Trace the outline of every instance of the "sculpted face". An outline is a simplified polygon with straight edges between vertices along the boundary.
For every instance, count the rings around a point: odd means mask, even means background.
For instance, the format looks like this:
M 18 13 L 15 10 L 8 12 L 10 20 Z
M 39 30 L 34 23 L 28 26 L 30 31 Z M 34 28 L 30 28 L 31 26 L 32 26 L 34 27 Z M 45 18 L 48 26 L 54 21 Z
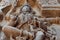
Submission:
M 28 4 L 26 4 L 21 8 L 21 12 L 26 12 L 24 13 L 29 12 L 27 13 L 31 12 L 32 9 L 31 8 Z
M 23 12 L 31 11 L 30 10 L 28 6 L 24 6 L 22 9 Z

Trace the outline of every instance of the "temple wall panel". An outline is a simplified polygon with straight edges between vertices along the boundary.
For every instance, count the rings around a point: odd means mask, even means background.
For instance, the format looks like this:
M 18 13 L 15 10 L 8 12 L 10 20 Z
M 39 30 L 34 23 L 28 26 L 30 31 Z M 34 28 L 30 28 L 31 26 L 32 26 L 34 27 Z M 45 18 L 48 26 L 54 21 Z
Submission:
M 48 17 L 60 17 L 60 10 L 43 10 L 42 12 L 42 16 L 50 18 Z

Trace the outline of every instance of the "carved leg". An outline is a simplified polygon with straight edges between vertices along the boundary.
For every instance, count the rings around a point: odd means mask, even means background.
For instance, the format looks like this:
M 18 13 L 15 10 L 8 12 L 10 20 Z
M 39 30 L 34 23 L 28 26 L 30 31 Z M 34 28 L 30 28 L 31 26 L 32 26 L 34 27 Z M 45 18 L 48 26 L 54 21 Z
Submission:
M 10 35 L 10 40 L 14 40 L 12 37 L 12 35 Z
M 30 33 L 29 34 L 29 40 L 33 40 L 34 36 L 34 34 Z
M 2 28 L 2 30 L 8 39 L 9 38 L 13 38 L 11 37 L 15 38 L 15 37 L 20 35 L 20 30 L 16 28 L 10 26 L 6 26 Z
M 2 30 L 5 34 L 8 39 L 9 36 L 12 40 L 12 37 L 15 38 L 18 36 L 21 36 L 22 34 L 26 36 L 27 39 L 29 35 L 30 40 L 31 39 L 33 39 L 33 34 L 25 30 L 20 30 L 16 28 L 9 26 L 5 26 L 7 27 L 3 27 Z
M 3 32 L 0 32 L 1 33 L 0 37 L 1 36 L 0 40 L 2 40 L 6 39 L 6 38 Z
M 42 40 L 44 35 L 45 34 L 41 31 L 39 31 L 36 33 L 36 37 L 35 40 Z
M 29 40 L 33 40 L 33 36 L 35 36 L 33 34 L 25 30 L 24 32 L 23 30 L 23 35 L 26 35 L 25 39 L 26 38 L 30 37 L 29 38 Z

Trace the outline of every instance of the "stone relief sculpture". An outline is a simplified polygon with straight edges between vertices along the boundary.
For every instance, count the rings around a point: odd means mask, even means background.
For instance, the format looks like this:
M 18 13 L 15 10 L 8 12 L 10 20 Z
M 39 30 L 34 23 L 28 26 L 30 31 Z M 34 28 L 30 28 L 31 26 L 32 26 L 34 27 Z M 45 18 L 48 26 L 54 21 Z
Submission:
M 40 40 L 44 40 L 44 36 L 46 36 L 47 31 L 47 27 L 44 23 L 43 21 L 42 24 L 38 22 L 41 22 L 36 18 L 39 18 L 35 16 L 35 13 L 32 9 L 28 4 L 26 4 L 21 8 L 20 12 L 21 10 L 20 14 L 17 15 L 17 18 L 16 17 L 16 13 L 15 15 L 13 14 L 14 15 L 9 14 L 9 16 L 7 15 L 9 18 L 6 17 L 6 21 L 8 22 L 6 26 L 5 24 L 2 29 L 2 30 L 8 39 L 9 38 L 11 40 L 15 39 L 14 40 L 20 39 L 19 40 L 38 40 L 36 39 Z M 17 20 L 19 21 L 16 22 L 16 19 Z M 16 23 L 18 24 L 15 24 L 15 21 Z M 10 21 L 10 22 L 9 23 L 9 21 Z M 14 25 L 11 25 L 12 24 Z M 41 27 L 41 25 L 42 25 L 42 26 Z M 45 32 L 46 32 L 46 33 L 45 34 Z M 21 39 L 21 38 L 22 38 L 23 39 Z
M 49 24 L 50 22 L 49 20 L 45 20 L 46 18 L 45 19 L 44 18 L 41 19 L 41 17 L 36 15 L 38 13 L 35 11 L 36 9 L 34 10 L 34 9 L 36 6 L 33 8 L 33 7 L 31 7 L 31 5 L 29 5 L 29 3 L 27 3 L 23 5 L 19 8 L 19 10 L 17 9 L 17 11 L 16 12 L 12 12 L 15 9 L 15 6 L 12 5 L 11 9 L 6 14 L 3 18 L 2 22 L 0 22 L 1 23 L 0 26 L 2 26 L 2 31 L 3 31 L 3 33 L 6 34 L 4 36 L 7 36 L 5 37 L 6 40 L 53 40 L 53 39 L 56 40 L 54 39 L 56 37 L 56 34 L 55 33 L 53 33 L 53 35 L 51 35 L 52 33 L 49 33 L 52 32 L 49 28 L 50 28 L 51 24 Z M 51 36 L 54 36 L 54 37 L 51 37 Z M 52 18 L 51 20 L 53 20 Z M 18 11 L 20 11 L 18 12 Z M 54 30 L 53 31 L 54 32 Z M 47 35 L 49 35 L 47 36 Z M 31 0 L 32 1 L 32 0 Z M 39 11 L 38 11 L 39 12 Z M 54 34 L 55 34 L 55 35 Z M 3 39 L 4 39 L 4 38 Z M 52 39 L 51 39 L 52 38 Z

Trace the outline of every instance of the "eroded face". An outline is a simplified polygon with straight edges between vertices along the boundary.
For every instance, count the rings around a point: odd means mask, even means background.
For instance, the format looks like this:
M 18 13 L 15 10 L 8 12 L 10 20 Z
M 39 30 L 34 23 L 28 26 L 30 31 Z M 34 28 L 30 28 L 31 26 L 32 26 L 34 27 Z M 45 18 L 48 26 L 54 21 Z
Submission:
M 22 6 L 21 11 L 24 12 L 31 12 L 31 6 L 30 8 L 29 4 L 26 4 Z
M 24 12 L 30 11 L 30 8 L 28 6 L 24 6 L 22 9 L 23 13 Z

